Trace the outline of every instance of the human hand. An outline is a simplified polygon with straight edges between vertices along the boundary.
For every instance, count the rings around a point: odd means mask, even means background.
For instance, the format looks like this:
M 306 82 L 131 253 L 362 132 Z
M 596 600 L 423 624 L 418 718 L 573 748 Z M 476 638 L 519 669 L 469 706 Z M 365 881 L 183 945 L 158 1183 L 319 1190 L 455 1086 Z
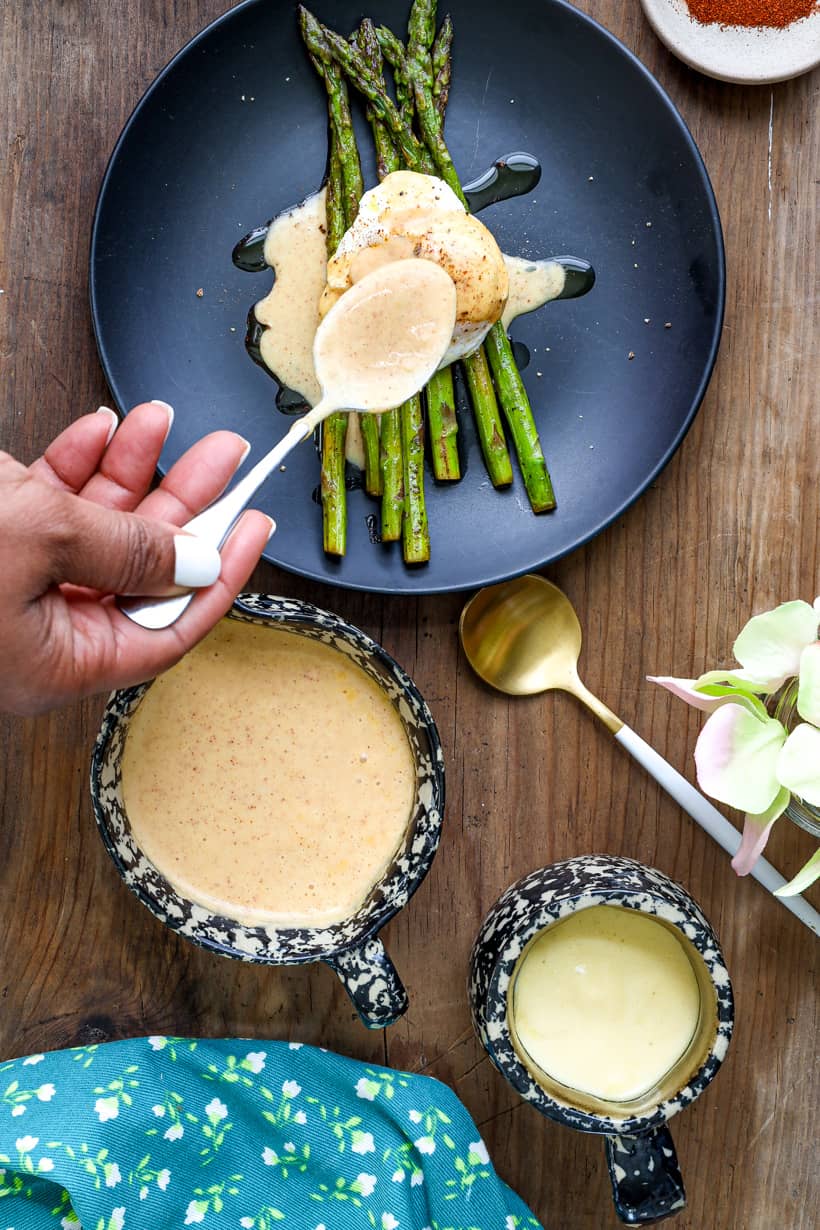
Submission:
M 253 510 L 243 514 L 219 554 L 193 537 L 176 530 L 219 496 L 246 455 L 247 443 L 235 433 L 220 431 L 203 438 L 177 461 L 156 489 L 149 490 L 174 413 L 164 403 L 152 402 L 138 405 L 118 427 L 116 415 L 105 408 L 74 421 L 28 469 L 3 452 L 0 462 L 0 709 L 23 714 L 37 713 L 96 692 L 128 686 L 166 670 L 205 635 L 230 606 L 255 565 L 274 527 L 270 518 Z M 150 632 L 132 623 L 117 607 L 114 594 L 164 595 L 181 588 L 200 588 L 184 615 L 169 629 Z

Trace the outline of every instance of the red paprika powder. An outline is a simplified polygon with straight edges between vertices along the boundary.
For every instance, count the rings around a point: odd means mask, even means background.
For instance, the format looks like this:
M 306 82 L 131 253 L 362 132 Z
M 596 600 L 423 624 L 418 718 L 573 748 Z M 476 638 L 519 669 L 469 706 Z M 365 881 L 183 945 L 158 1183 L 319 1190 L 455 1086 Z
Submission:
M 718 24 L 725 26 L 784 28 L 818 10 L 818 0 L 685 0 L 694 19 L 703 24 Z

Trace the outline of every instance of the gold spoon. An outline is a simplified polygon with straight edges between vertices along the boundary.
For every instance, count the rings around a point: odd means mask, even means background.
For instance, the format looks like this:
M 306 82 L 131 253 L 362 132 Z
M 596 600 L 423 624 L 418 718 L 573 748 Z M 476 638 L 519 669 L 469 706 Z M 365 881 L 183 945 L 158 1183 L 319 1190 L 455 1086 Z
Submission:
M 468 660 L 475 672 L 493 688 L 512 696 L 532 695 L 551 690 L 562 690 L 575 696 L 594 713 L 621 744 L 707 833 L 731 855 L 736 854 L 741 838 L 739 831 L 698 791 L 657 752 L 586 688 L 578 676 L 577 665 L 582 643 L 581 627 L 574 609 L 562 591 L 541 576 L 529 575 L 479 591 L 463 608 L 458 631 Z M 800 896 L 776 898 L 816 934 L 820 934 L 820 915 Z M 749 873 L 773 893 L 786 884 L 785 880 L 771 864 L 760 858 Z

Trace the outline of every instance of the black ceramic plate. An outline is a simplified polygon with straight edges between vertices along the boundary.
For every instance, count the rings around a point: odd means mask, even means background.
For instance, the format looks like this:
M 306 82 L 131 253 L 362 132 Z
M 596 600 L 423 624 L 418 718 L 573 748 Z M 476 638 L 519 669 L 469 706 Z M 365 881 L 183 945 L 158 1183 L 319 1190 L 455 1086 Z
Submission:
M 398 548 L 377 542 L 378 507 L 359 491 L 351 492 L 348 555 L 338 562 L 322 554 L 317 455 L 309 442 L 289 457 L 286 472 L 272 475 L 256 502 L 279 523 L 266 557 L 291 571 L 353 588 L 403 594 L 471 588 L 540 567 L 593 537 L 632 503 L 670 459 L 699 407 L 716 355 L 724 303 L 724 266 L 720 223 L 708 176 L 690 135 L 667 96 L 641 64 L 608 33 L 562 0 L 452 0 L 457 45 L 446 137 L 463 181 L 470 180 L 501 155 L 523 149 L 539 157 L 544 173 L 535 192 L 491 207 L 482 215 L 505 251 L 530 256 L 571 254 L 591 260 L 598 276 L 594 290 L 583 299 L 555 303 L 515 323 L 512 334 L 532 352 L 525 377 L 556 487 L 558 510 L 538 518 L 531 513 L 519 474 L 511 490 L 496 493 L 489 484 L 470 424 L 461 433 L 464 480 L 446 488 L 427 482 L 432 554 L 429 565 L 408 569 Z M 115 401 L 123 411 L 144 398 L 161 397 L 176 406 L 175 426 L 162 457 L 163 469 L 205 432 L 225 426 L 248 437 L 258 459 L 289 424 L 274 406 L 276 385 L 245 353 L 244 338 L 248 306 L 268 292 L 273 275 L 243 273 L 232 265 L 232 248 L 245 233 L 319 187 L 326 163 L 326 128 L 324 95 L 300 45 L 293 4 L 247 0 L 197 36 L 161 73 L 131 116 L 112 156 L 100 193 L 91 247 L 91 303 L 100 355 Z M 344 32 L 361 18 L 361 2 L 317 0 L 316 13 Z M 400 32 L 404 27 L 410 0 L 373 0 L 370 12 Z

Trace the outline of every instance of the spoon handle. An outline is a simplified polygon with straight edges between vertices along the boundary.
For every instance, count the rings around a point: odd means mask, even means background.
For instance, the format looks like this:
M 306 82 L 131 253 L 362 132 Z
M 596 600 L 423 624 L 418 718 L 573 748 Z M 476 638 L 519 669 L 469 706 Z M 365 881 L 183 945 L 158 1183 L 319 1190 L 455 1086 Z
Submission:
M 615 734 L 615 738 L 710 836 L 728 853 L 733 856 L 740 846 L 741 834 L 715 807 L 652 747 L 627 725 L 623 725 Z M 820 934 L 820 914 L 800 895 L 776 898 L 783 905 L 797 917 L 816 935 Z M 784 878 L 766 859 L 760 858 L 749 873 L 773 893 L 787 883 Z
M 293 424 L 287 433 L 232 489 L 184 526 L 186 532 L 200 537 L 218 548 L 222 546 L 238 518 L 255 493 L 269 475 L 299 443 L 312 433 L 316 419 L 306 416 Z M 195 595 L 195 591 L 166 598 L 129 597 L 118 599 L 118 606 L 129 619 L 145 628 L 155 630 L 168 627 L 181 616 Z

